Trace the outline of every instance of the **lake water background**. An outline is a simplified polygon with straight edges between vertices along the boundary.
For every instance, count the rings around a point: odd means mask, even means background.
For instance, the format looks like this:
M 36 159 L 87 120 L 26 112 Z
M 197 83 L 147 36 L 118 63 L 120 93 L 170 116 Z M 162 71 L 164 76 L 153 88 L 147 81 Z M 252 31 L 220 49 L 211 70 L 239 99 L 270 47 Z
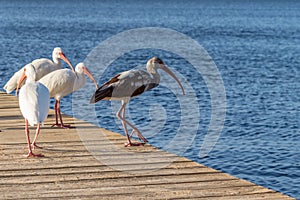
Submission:
M 25 64 L 36 58 L 45 57 L 49 58 L 54 47 L 60 46 L 73 64 L 83 61 L 92 50 L 103 41 L 121 32 L 135 28 L 150 27 L 170 28 L 186 35 L 197 41 L 211 56 L 221 74 L 226 92 L 227 111 L 224 126 L 218 142 L 206 157 L 199 157 L 199 151 L 208 128 L 210 120 L 211 108 L 209 92 L 201 75 L 196 73 L 185 59 L 173 53 L 155 49 L 146 49 L 129 52 L 113 62 L 102 77 L 97 77 L 99 85 L 118 72 L 144 65 L 148 59 L 155 55 L 160 56 L 165 62 L 184 76 L 197 95 L 200 114 L 199 129 L 192 143 L 180 155 L 185 156 L 195 161 L 300 199 L 300 135 L 299 131 L 300 117 L 300 2 L 296 1 L 236 1 L 232 0 L 220 1 L 129 1 L 54 1 L 0 1 L 0 87 L 2 87 L 14 72 Z M 178 128 L 180 121 L 180 112 L 175 94 L 162 85 L 133 100 L 129 105 L 130 119 L 146 134 L 151 131 L 150 122 L 149 107 L 158 104 L 163 108 L 167 118 L 164 125 L 159 132 L 148 138 L 150 144 L 164 149 Z M 98 126 L 122 133 L 124 132 L 116 120 L 110 102 L 97 103 L 95 109 L 99 118 Z M 72 95 L 62 99 L 62 111 L 72 115 Z

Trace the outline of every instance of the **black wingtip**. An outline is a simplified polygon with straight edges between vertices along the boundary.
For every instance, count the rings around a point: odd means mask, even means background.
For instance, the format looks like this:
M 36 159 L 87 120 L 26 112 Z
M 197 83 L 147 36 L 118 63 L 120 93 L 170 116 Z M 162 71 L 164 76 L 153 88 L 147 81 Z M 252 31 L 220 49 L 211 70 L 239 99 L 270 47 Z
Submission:
M 95 102 L 95 94 L 94 94 L 91 99 L 90 102 L 90 104 L 94 104 Z
M 111 97 L 112 96 L 113 88 L 114 87 L 109 87 L 105 88 L 101 87 L 99 89 L 95 91 L 95 92 L 91 98 L 90 102 L 91 104 L 99 102 L 99 101 L 108 97 Z

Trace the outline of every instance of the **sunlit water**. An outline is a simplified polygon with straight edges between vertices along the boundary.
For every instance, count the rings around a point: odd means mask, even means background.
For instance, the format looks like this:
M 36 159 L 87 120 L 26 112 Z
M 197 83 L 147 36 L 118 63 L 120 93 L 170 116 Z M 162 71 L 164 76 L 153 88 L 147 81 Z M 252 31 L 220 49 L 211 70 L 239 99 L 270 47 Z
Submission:
M 96 77 L 101 84 L 116 73 L 138 66 L 143 66 L 150 57 L 157 55 L 184 76 L 197 95 L 200 113 L 199 129 L 191 145 L 187 147 L 182 147 L 185 151 L 181 155 L 214 168 L 295 197 L 300 199 L 300 135 L 299 131 L 300 117 L 300 83 L 300 3 L 296 1 L 269 1 L 252 3 L 241 1 L 148 1 L 109 1 L 105 2 L 91 1 L 50 2 L 20 1 L 0 1 L 0 86 L 3 87 L 5 83 L 16 70 L 33 59 L 41 57 L 50 57 L 53 47 L 60 46 L 73 63 L 83 61 L 92 49 L 106 39 L 125 30 L 143 27 L 163 27 L 173 29 L 185 34 L 199 42 L 212 57 L 222 76 L 226 90 L 227 114 L 223 130 L 218 142 L 206 157 L 198 158 L 199 151 L 210 122 L 211 106 L 209 93 L 202 76 L 194 71 L 187 61 L 171 52 L 153 49 L 139 50 L 126 54 L 113 62 L 102 77 Z M 144 132 L 151 132 L 153 116 L 157 116 L 157 127 L 152 129 L 160 131 L 148 137 L 150 144 L 164 149 L 173 138 L 180 123 L 180 111 L 176 95 L 180 94 L 180 88 L 174 93 L 162 85 L 133 100 L 129 106 L 130 119 Z M 114 115 L 116 109 L 112 109 L 110 102 L 104 101 L 96 104 L 99 126 L 122 133 L 124 133 Z M 72 114 L 72 96 L 62 99 L 62 110 L 68 114 Z M 165 114 L 167 119 L 158 117 Z

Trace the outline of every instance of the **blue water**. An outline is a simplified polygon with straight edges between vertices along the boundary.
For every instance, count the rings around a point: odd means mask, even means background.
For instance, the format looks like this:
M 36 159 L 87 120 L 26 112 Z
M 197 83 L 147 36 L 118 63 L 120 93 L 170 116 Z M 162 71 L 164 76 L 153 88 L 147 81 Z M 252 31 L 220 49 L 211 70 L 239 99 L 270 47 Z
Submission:
M 126 30 L 144 27 L 159 27 L 170 28 L 191 37 L 204 47 L 216 64 L 223 80 L 226 91 L 227 112 L 224 127 L 218 142 L 208 156 L 199 158 L 199 151 L 210 122 L 211 108 L 209 92 L 201 75 L 197 74 L 186 60 L 171 52 L 154 49 L 138 50 L 125 54 L 111 64 L 112 67 L 105 71 L 105 77 L 97 78 L 100 84 L 116 73 L 145 64 L 146 60 L 155 54 L 183 75 L 196 93 L 201 114 L 198 131 L 192 143 L 181 155 L 206 165 L 300 199 L 300 135 L 299 131 L 300 117 L 300 1 L 294 1 L 196 1 L 90 1 L 49 1 L 45 2 L 31 1 L 0 1 L 0 88 L 17 69 L 36 58 L 50 57 L 54 47 L 60 46 L 73 63 L 83 61 L 93 48 L 109 37 Z M 149 143 L 163 149 L 178 128 L 180 121 L 179 104 L 174 94 L 164 86 L 160 86 L 131 101 L 129 106 L 130 118 L 141 130 L 151 122 L 148 108 L 156 101 L 168 116 L 160 132 L 149 138 Z M 99 120 L 99 126 L 123 133 L 110 108 L 110 102 L 101 102 L 95 105 Z M 71 95 L 62 99 L 62 110 L 68 114 L 72 114 Z

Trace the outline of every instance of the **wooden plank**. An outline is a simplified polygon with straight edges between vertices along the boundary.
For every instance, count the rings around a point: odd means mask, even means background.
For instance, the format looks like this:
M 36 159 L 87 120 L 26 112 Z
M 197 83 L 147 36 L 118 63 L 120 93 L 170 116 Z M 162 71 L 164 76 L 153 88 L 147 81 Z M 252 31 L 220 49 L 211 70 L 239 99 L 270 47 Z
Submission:
M 124 148 L 125 137 L 119 134 L 98 127 L 80 120 L 64 115 L 66 123 L 76 124 L 76 128 L 68 129 L 50 128 L 54 121 L 54 113 L 52 109 L 42 129 L 37 143 L 44 149 L 35 149 L 39 153 L 43 153 L 46 157 L 38 158 L 26 158 L 22 155 L 27 152 L 24 130 L 24 121 L 19 110 L 17 98 L 0 92 L 0 172 L 0 199 L 110 199 L 215 199 L 219 200 L 236 199 L 294 199 L 285 195 L 218 171 L 187 159 L 158 149 L 150 145 Z M 82 141 L 76 130 L 83 130 L 88 134 L 98 134 L 95 140 Z M 33 134 L 36 128 L 30 128 Z M 93 153 L 88 150 L 92 149 Z

